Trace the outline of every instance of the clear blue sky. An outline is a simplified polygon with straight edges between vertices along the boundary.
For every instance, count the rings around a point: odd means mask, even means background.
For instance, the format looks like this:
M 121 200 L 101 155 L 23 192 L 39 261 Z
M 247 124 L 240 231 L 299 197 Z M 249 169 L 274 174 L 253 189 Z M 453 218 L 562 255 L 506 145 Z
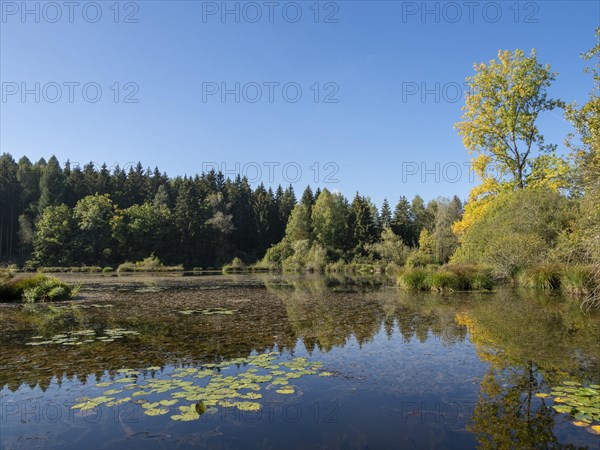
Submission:
M 320 2 L 275 2 L 272 7 L 260 2 L 227 2 L 228 9 L 240 8 L 239 23 L 233 13 L 222 17 L 222 2 L 178 1 L 121 2 L 116 24 L 113 0 L 98 2 L 102 16 L 94 23 L 98 10 L 83 1 L 72 11 L 64 3 L 27 2 L 28 8 L 40 11 L 22 16 L 22 2 L 2 2 L 0 79 L 2 83 L 0 150 L 18 158 L 25 154 L 33 160 L 55 154 L 61 161 L 118 163 L 123 165 L 140 160 L 146 166 L 157 166 L 171 175 L 200 173 L 205 162 L 225 163 L 232 170 L 237 162 L 254 179 L 257 165 L 262 166 L 262 181 L 270 185 L 268 163 L 280 163 L 273 167 L 273 185 L 296 179 L 296 167 L 302 168 L 302 177 L 294 186 L 298 192 L 315 180 L 315 161 L 320 168 L 318 184 L 351 196 L 358 190 L 380 204 L 385 196 L 394 204 L 399 195 L 433 197 L 456 194 L 466 197 L 473 185 L 463 164 L 469 159 L 452 125 L 460 118 L 462 99 L 456 100 L 456 86 L 473 73 L 472 64 L 493 59 L 499 49 L 537 49 L 539 59 L 560 74 L 550 93 L 567 101 L 585 101 L 592 85 L 579 54 L 594 45 L 594 28 L 600 24 L 600 1 L 585 1 L 496 2 L 426 2 L 360 1 Z M 543 118 L 541 125 L 548 141 L 561 144 L 570 128 L 558 111 Z M 432 171 L 437 163 L 450 165 L 437 183 L 433 173 L 426 176 L 406 174 L 423 164 Z M 236 103 L 233 95 L 207 95 L 215 86 L 232 88 L 240 82 L 240 103 Z M 295 103 L 285 100 L 282 86 L 289 82 L 288 99 L 295 97 L 294 85 L 302 88 L 302 98 Z M 40 82 L 40 102 L 36 103 L 34 93 L 21 97 L 22 86 L 35 90 L 35 83 Z M 88 85 L 86 101 L 81 86 L 97 82 L 103 96 L 94 104 L 95 85 Z M 407 89 L 431 89 L 423 101 L 420 94 L 408 95 Z M 137 86 L 136 103 L 124 103 L 124 98 Z M 324 183 L 326 175 L 336 170 L 337 183 Z M 66 82 L 75 82 L 72 104 Z M 265 83 L 274 82 L 272 104 Z M 462 165 L 462 176 L 455 183 L 457 165 Z M 61 98 L 52 104 L 57 94 L 55 82 L 61 87 Z M 256 103 L 256 84 L 261 85 L 262 95 Z M 115 103 L 115 82 L 119 83 L 119 100 Z M 315 102 L 315 83 L 319 83 L 319 100 Z M 338 103 L 323 102 L 327 94 Z M 291 163 L 284 178 L 284 164 Z M 294 23 L 298 10 L 303 15 Z

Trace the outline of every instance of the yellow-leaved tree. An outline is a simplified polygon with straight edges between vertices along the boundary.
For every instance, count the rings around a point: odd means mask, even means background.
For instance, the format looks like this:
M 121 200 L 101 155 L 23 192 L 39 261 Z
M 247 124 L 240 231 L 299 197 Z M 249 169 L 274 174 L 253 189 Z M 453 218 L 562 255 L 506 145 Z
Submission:
M 468 87 L 462 120 L 455 125 L 471 157 L 472 169 L 483 182 L 470 193 L 462 220 L 454 224 L 453 229 L 460 237 L 483 216 L 494 198 L 502 191 L 518 189 L 528 186 L 558 188 L 566 187 L 569 170 L 568 163 L 555 154 L 556 146 L 546 144 L 537 124 L 540 114 L 564 105 L 560 100 L 549 98 L 547 89 L 556 76 L 547 65 L 543 66 L 538 62 L 535 50 L 528 56 L 521 50 L 498 52 L 497 59 L 474 65 L 475 74 L 467 79 Z

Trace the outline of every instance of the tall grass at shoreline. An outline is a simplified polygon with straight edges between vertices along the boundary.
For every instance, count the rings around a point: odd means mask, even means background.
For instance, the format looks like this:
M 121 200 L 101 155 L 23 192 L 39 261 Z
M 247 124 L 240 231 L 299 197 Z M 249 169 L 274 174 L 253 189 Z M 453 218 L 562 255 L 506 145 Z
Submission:
M 402 271 L 399 275 L 397 281 L 399 286 L 405 290 L 416 291 L 425 291 L 444 292 L 481 290 L 491 290 L 494 285 L 494 281 L 489 270 L 480 267 L 468 265 L 447 265 L 439 268 L 413 268 Z

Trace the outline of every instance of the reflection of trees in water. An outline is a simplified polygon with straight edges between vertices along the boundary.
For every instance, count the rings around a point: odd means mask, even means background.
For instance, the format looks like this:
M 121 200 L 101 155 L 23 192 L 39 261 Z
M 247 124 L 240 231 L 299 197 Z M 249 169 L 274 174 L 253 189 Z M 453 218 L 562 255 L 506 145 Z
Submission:
M 59 316 L 13 308 L 3 312 L 3 324 L 7 325 L 2 336 L 2 351 L 0 355 L 0 384 L 14 390 L 23 383 L 33 387 L 38 385 L 45 390 L 55 376 L 60 385 L 62 378 L 85 380 L 89 374 L 100 378 L 107 370 L 112 371 L 124 367 L 141 368 L 168 364 L 193 365 L 247 356 L 252 352 L 264 352 L 276 349 L 293 351 L 296 343 L 295 334 L 288 324 L 285 310 L 275 297 L 265 295 L 265 289 L 230 288 L 221 290 L 192 290 L 152 293 L 119 293 L 113 308 L 84 309 L 85 321 L 80 323 L 76 318 L 79 313 L 72 309 L 66 310 Z M 92 328 L 100 335 L 105 328 L 120 328 L 141 332 L 139 336 L 124 339 L 124 342 L 96 343 L 65 347 L 59 345 L 25 346 L 34 334 L 49 336 L 83 328 Z M 182 315 L 179 310 L 219 306 L 239 310 L 234 316 L 222 316 Z
M 45 317 L 13 308 L 3 310 L 3 350 L 0 354 L 0 383 L 14 390 L 22 383 L 46 389 L 53 377 L 60 381 L 64 377 L 86 380 L 88 373 L 100 378 L 107 370 L 113 371 L 122 367 L 139 368 L 169 364 L 192 365 L 246 356 L 253 351 L 262 352 L 274 349 L 293 352 L 299 339 L 310 352 L 316 349 L 328 351 L 353 339 L 361 346 L 370 342 L 379 332 L 391 339 L 398 332 L 406 342 L 438 338 L 442 345 L 451 345 L 466 339 L 468 327 L 481 358 L 495 364 L 493 358 L 498 358 L 506 368 L 523 369 L 530 360 L 535 368 L 542 367 L 546 381 L 558 376 L 558 368 L 590 373 L 597 368 L 597 346 L 593 338 L 599 335 L 598 318 L 585 317 L 570 305 L 514 293 L 432 295 L 399 293 L 394 287 L 373 288 L 372 283 L 352 282 L 316 277 L 283 278 L 263 277 L 265 287 L 228 285 L 225 289 L 204 290 L 200 289 L 171 290 L 155 293 L 115 293 L 115 307 L 96 310 L 91 308 L 57 318 Z M 29 347 L 22 345 L 42 329 L 47 333 L 60 333 L 69 329 L 93 328 L 97 330 L 120 327 L 141 332 L 141 336 L 130 339 L 125 343 L 93 344 L 66 348 L 55 346 Z M 239 310 L 232 316 L 183 315 L 177 311 L 215 306 Z M 508 392 L 495 396 L 498 403 Z
M 482 381 L 480 387 L 480 394 L 467 430 L 474 433 L 481 449 L 548 448 L 555 448 L 560 447 L 553 431 L 554 419 L 554 413 L 551 407 L 545 404 L 544 400 L 537 399 L 534 394 L 540 390 L 540 383 L 537 378 L 532 362 L 524 366 L 500 368 L 491 368 Z
M 382 329 L 388 338 L 392 338 L 396 326 L 406 343 L 416 338 L 422 344 L 431 336 L 438 338 L 445 344 L 461 341 L 466 337 L 467 329 L 454 320 L 455 308 L 451 302 L 433 307 L 429 307 L 418 299 L 403 296 L 394 289 L 372 289 L 354 281 L 341 287 L 335 282 L 323 277 L 308 277 L 294 280 L 282 285 L 281 283 L 266 283 L 267 289 L 281 299 L 285 306 L 290 324 L 298 336 L 309 350 L 315 348 L 328 351 L 334 347 L 344 345 L 351 339 L 355 339 L 361 346 L 371 341 Z
M 369 342 L 383 329 L 390 338 L 396 326 L 406 340 L 418 339 L 422 343 L 432 334 L 447 342 L 463 339 L 465 332 L 446 311 L 442 317 L 434 310 L 420 311 L 421 305 L 401 304 L 394 289 L 373 289 L 380 284 L 372 280 L 358 283 L 314 277 L 271 279 L 263 279 L 267 289 L 256 286 L 229 286 L 225 289 L 203 290 L 193 289 L 140 293 L 127 292 L 111 294 L 118 298 L 113 308 L 73 308 L 54 314 L 43 304 L 34 312 L 13 308 L 4 315 L 3 322 L 8 325 L 2 336 L 3 350 L 0 355 L 0 383 L 14 390 L 22 383 L 46 388 L 55 376 L 59 383 L 64 377 L 84 381 L 89 374 L 101 377 L 105 372 L 127 367 L 139 368 L 169 364 L 198 364 L 246 356 L 253 351 L 262 352 L 274 349 L 293 352 L 299 338 L 310 352 L 315 349 L 326 351 L 354 339 L 362 346 Z M 50 336 L 72 330 L 94 328 L 99 335 L 105 328 L 118 328 L 139 331 L 141 335 L 123 342 L 89 344 L 67 348 L 54 345 L 33 347 L 24 345 L 35 333 Z M 180 310 L 203 308 L 216 306 L 239 310 L 232 316 L 181 315 Z
M 568 376 L 577 378 L 581 381 L 593 382 L 598 380 L 598 351 L 597 338 L 600 330 L 598 317 L 584 316 L 575 305 L 559 298 L 528 292 L 501 291 L 494 296 L 494 301 L 477 303 L 456 314 L 457 322 L 467 326 L 472 340 L 480 358 L 490 363 L 490 369 L 480 384 L 480 394 L 468 430 L 476 435 L 481 448 L 571 448 L 559 444 L 554 433 L 554 412 L 545 400 L 535 397 L 535 393 L 548 390 L 550 386 L 558 384 Z
M 284 305 L 288 320 L 297 337 L 301 340 L 309 352 L 316 348 L 323 351 L 330 351 L 333 347 L 345 345 L 353 337 L 361 346 L 369 342 L 380 329 L 383 316 L 376 294 L 359 289 L 353 292 L 349 292 L 347 287 L 338 290 L 334 287 L 328 287 L 327 280 L 321 277 L 309 277 L 292 281 L 290 285 L 280 285 L 266 284 L 268 291 L 281 299 Z
M 474 302 L 459 312 L 456 317 L 458 322 L 468 326 L 473 341 L 481 358 L 493 364 L 497 359 L 520 365 L 532 361 L 541 370 L 548 374 L 557 373 L 561 371 L 579 372 L 582 377 L 600 373 L 600 349 L 597 338 L 600 334 L 600 315 L 588 316 L 583 314 L 576 303 L 559 297 L 527 291 L 506 290 L 495 293 L 491 301 Z

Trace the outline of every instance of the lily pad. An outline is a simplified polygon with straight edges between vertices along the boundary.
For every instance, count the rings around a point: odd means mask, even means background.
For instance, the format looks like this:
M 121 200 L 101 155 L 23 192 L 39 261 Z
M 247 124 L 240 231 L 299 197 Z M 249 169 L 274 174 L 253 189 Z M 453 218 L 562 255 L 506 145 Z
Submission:
M 287 386 L 280 389 L 277 389 L 276 392 L 280 394 L 294 394 L 295 392 L 294 388 L 291 386 Z

